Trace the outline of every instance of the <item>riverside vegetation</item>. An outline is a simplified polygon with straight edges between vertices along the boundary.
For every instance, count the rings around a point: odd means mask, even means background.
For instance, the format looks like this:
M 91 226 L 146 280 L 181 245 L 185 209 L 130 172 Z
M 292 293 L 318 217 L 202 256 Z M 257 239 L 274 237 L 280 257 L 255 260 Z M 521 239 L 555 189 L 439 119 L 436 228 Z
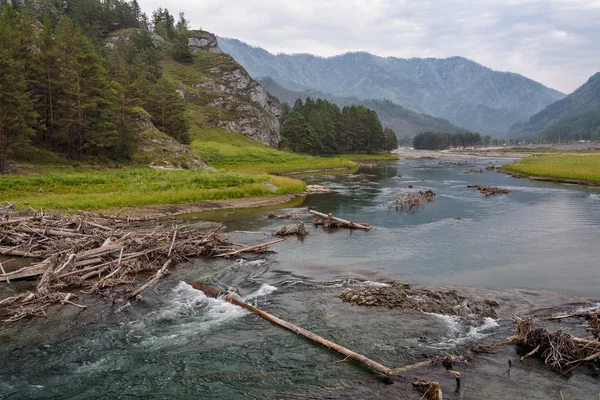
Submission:
M 518 162 L 504 166 L 502 169 L 510 173 L 522 174 L 534 177 L 544 177 L 553 178 L 559 180 L 568 180 L 581 181 L 584 183 L 600 184 L 600 152 L 586 153 L 573 152 L 571 153 L 547 154 L 535 154 Z
M 355 159 L 391 159 L 392 155 L 340 155 L 347 150 L 320 145 L 320 135 L 313 135 L 309 153 L 328 156 L 320 157 L 279 150 L 266 145 L 279 142 L 279 103 L 260 88 L 230 56 L 221 52 L 211 34 L 201 31 L 191 31 L 183 13 L 177 19 L 166 9 L 159 8 L 149 17 L 142 12 L 137 2 L 93 0 L 85 3 L 67 0 L 60 7 L 49 1 L 40 1 L 35 9 L 26 3 L 0 7 L 0 32 L 8 39 L 0 45 L 1 92 L 0 97 L 0 170 L 20 174 L 0 176 L 0 199 L 28 206 L 102 209 L 106 207 L 177 203 L 302 192 L 306 186 L 300 181 L 267 175 L 306 170 L 356 167 Z M 368 109 L 360 110 L 368 114 L 377 138 L 384 134 L 379 122 Z M 234 92 L 240 84 L 265 101 L 260 105 L 252 101 L 248 92 Z M 378 139 L 369 143 L 369 152 L 383 151 L 383 142 Z M 358 135 L 370 135 L 361 127 L 361 132 L 353 132 L 352 140 L 357 143 Z M 168 167 L 164 170 L 148 169 L 148 164 Z M 263 132 L 263 144 L 252 132 Z M 208 171 L 207 162 L 218 171 Z

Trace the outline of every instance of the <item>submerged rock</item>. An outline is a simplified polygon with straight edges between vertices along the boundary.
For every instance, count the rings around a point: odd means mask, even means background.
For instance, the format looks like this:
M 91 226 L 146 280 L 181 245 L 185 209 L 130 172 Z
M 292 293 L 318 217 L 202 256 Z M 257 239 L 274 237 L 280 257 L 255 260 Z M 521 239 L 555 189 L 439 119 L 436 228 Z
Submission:
M 404 285 L 396 285 L 387 287 L 366 287 L 348 291 L 340 296 L 343 301 L 352 303 L 362 306 L 373 306 L 412 310 L 423 312 L 467 317 L 473 315 L 493 318 L 497 316 L 494 308 L 498 306 L 498 302 L 487 300 L 480 300 L 460 294 L 455 290 L 427 289 L 414 289 Z

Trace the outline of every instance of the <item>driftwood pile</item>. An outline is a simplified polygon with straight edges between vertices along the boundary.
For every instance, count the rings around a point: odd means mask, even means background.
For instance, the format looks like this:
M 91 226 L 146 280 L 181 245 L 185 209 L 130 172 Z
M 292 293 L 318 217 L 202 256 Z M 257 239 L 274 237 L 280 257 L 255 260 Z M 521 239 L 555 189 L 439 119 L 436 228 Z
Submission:
M 488 197 L 493 195 L 494 196 L 498 194 L 506 194 L 510 193 L 510 190 L 502 188 L 488 186 L 476 184 L 470 184 L 466 187 L 470 188 L 474 188 L 478 189 L 480 193 L 484 194 L 487 198 Z
M 132 227 L 127 220 L 79 215 L 67 216 L 30 212 L 17 214 L 5 214 L 0 217 L 0 255 L 32 258 L 32 265 L 6 274 L 5 268 L 0 268 L 0 282 L 10 283 L 21 279 L 37 279 L 34 289 L 26 292 L 17 292 L 13 296 L 0 300 L 0 320 L 11 322 L 27 317 L 45 315 L 45 308 L 56 303 L 78 305 L 72 302 L 79 294 L 102 294 L 104 290 L 123 284 L 133 284 L 149 274 L 153 274 L 146 285 L 126 297 L 133 298 L 164 276 L 169 266 L 188 259 L 201 256 L 214 257 L 231 257 L 244 252 L 265 252 L 271 243 L 248 247 L 231 243 L 219 233 L 221 225 L 205 231 L 174 227 L 159 227 L 151 225 Z
M 600 341 L 594 339 L 580 338 L 561 331 L 551 332 L 543 328 L 535 326 L 530 318 L 522 318 L 514 317 L 517 323 L 517 327 L 515 337 L 520 343 L 534 349 L 521 359 L 538 354 L 545 363 L 559 373 L 563 374 L 568 372 L 587 362 L 593 362 L 597 364 L 600 358 Z
M 388 203 L 388 207 L 392 208 L 393 207 L 398 211 L 403 212 L 407 212 L 411 214 L 414 214 L 426 206 L 430 202 L 434 201 L 436 194 L 430 190 L 420 191 L 407 194 L 395 200 Z
M 293 227 L 288 228 L 287 226 L 282 227 L 275 235 L 278 236 L 282 237 L 289 236 L 295 236 L 304 237 L 308 235 L 308 230 L 306 229 L 306 225 L 304 222 L 300 221 Z

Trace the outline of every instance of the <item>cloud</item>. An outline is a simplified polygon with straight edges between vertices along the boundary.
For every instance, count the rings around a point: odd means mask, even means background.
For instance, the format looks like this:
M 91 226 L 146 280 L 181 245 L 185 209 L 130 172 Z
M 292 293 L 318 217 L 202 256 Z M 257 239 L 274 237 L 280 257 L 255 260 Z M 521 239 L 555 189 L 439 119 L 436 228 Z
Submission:
M 381 56 L 412 57 L 449 57 L 459 55 L 476 61 L 493 69 L 519 73 L 564 92 L 569 93 L 586 81 L 588 77 L 600 70 L 600 52 L 597 47 L 600 40 L 600 0 L 421 0 L 314 0 L 292 1 L 270 0 L 171 0 L 167 5 L 172 14 L 184 11 L 193 28 L 202 28 L 226 37 L 233 37 L 273 52 L 317 54 L 323 56 L 337 55 L 349 51 L 366 51 Z M 166 4 L 161 0 L 138 0 L 147 13 Z

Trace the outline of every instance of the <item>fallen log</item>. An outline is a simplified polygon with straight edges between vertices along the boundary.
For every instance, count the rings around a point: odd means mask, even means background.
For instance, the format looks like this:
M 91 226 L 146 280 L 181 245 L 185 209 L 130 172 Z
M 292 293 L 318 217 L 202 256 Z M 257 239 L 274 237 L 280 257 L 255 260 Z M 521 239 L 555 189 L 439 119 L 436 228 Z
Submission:
M 246 252 L 250 252 L 263 248 L 267 247 L 274 244 L 279 243 L 285 240 L 286 239 L 281 239 L 270 242 L 253 246 L 245 247 L 241 249 L 225 253 L 222 253 L 215 256 L 218 257 L 226 257 L 226 258 L 242 253 Z
M 17 280 L 29 278 L 38 276 L 43 275 L 47 268 L 49 264 L 47 263 L 41 263 L 29 267 L 25 267 L 15 271 L 6 274 L 0 275 L 0 282 L 7 282 L 10 280 Z
M 37 258 L 42 258 L 43 256 L 40 252 L 28 251 L 21 250 L 5 247 L 0 247 L 0 255 L 7 255 L 24 257 Z
M 157 282 L 164 276 L 167 271 L 168 268 L 172 261 L 173 260 L 169 259 L 165 263 L 161 269 L 145 284 L 141 287 L 136 290 L 127 297 L 130 299 L 134 299 L 145 290 L 150 287 L 154 285 Z
M 238 298 L 224 293 L 218 290 L 193 281 L 192 286 L 197 289 L 203 291 L 204 293 L 213 297 L 218 297 L 222 296 L 223 299 L 230 303 L 234 304 L 247 310 L 278 326 L 282 327 L 313 341 L 363 364 L 374 370 L 379 372 L 387 376 L 394 376 L 393 370 L 365 357 L 342 346 L 321 337 L 309 331 L 280 319 L 268 313 L 250 305 L 244 302 Z
M 368 224 L 355 223 L 349 220 L 345 220 L 340 218 L 335 217 L 330 214 L 326 214 L 313 210 L 309 210 L 310 214 L 324 218 L 324 220 L 320 221 L 324 223 L 319 223 L 319 221 L 315 222 L 315 225 L 323 225 L 327 227 L 327 221 L 332 221 L 336 223 L 340 226 L 344 226 L 351 229 L 359 229 L 368 231 L 372 229 Z

